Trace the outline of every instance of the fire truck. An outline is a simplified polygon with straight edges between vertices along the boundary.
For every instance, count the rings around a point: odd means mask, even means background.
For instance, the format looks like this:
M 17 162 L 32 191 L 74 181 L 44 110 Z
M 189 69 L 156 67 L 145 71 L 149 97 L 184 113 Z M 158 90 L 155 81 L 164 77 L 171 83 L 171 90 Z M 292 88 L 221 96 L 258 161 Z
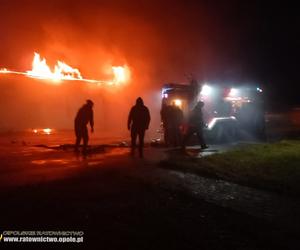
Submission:
M 199 84 L 194 81 L 189 84 L 168 83 L 163 85 L 162 92 L 162 105 L 176 105 L 183 111 L 186 125 L 187 123 L 189 114 L 198 101 L 202 100 L 205 104 L 203 111 L 203 116 L 206 126 L 204 130 L 205 139 L 210 143 L 216 142 L 217 143 L 239 140 L 251 140 L 264 139 L 265 133 L 265 121 L 263 97 L 263 90 L 258 86 L 239 84 L 241 85 L 219 84 L 207 83 Z

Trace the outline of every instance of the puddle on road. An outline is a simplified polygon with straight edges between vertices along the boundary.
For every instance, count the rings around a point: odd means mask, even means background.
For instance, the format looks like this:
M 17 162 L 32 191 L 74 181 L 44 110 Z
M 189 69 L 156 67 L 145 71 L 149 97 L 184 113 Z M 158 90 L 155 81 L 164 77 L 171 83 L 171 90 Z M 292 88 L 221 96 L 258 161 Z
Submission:
M 33 160 L 31 162 L 32 164 L 39 165 L 45 165 L 52 164 L 63 165 L 68 166 L 72 164 L 77 166 L 78 167 L 84 165 L 93 166 L 97 166 L 102 165 L 105 159 L 109 157 L 120 156 L 128 154 L 128 149 L 126 148 L 114 148 L 112 149 L 108 149 L 105 153 L 97 154 L 90 154 L 85 157 L 83 155 L 79 154 L 69 154 L 67 155 L 62 152 L 64 156 L 63 158 L 55 159 L 51 159 L 51 155 L 44 156 L 43 159 Z
M 54 163 L 56 163 L 64 165 L 69 163 L 72 161 L 61 159 L 52 159 L 48 160 L 35 160 L 31 161 L 32 164 L 41 165 L 49 164 Z
M 37 165 L 42 165 L 47 163 L 47 161 L 45 160 L 34 160 L 30 162 Z
M 95 166 L 100 165 L 104 162 L 102 161 L 91 161 L 86 164 L 89 166 Z

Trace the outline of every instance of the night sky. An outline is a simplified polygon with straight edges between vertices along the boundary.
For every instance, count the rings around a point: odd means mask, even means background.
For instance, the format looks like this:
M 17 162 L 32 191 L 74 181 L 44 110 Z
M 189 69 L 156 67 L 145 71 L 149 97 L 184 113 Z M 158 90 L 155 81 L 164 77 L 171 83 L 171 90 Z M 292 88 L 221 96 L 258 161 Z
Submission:
M 192 73 L 200 80 L 239 83 L 250 83 L 263 85 L 277 103 L 300 103 L 299 92 L 298 62 L 299 52 L 299 16 L 296 6 L 288 1 L 264 3 L 266 1 L 240 1 L 236 0 L 220 1 L 142 1 L 114 1 L 70 0 L 51 1 L 1 0 L 0 15 L 1 20 L 0 53 L 0 66 L 20 70 L 26 70 L 30 68 L 33 51 L 38 51 L 52 62 L 59 58 L 79 68 L 84 74 L 93 78 L 98 78 L 105 74 L 99 71 L 100 65 L 108 63 L 122 64 L 126 63 L 133 69 L 133 80 L 140 83 L 133 86 L 142 89 L 159 88 L 163 82 L 185 81 L 185 74 Z

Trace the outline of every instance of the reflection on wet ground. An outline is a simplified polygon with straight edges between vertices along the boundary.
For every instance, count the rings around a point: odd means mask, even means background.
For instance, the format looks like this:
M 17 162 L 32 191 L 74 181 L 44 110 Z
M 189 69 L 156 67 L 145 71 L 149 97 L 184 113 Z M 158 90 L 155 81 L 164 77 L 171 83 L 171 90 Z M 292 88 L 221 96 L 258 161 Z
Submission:
M 31 163 L 37 165 L 46 165 L 53 164 L 64 165 L 71 164 L 79 166 L 83 165 L 94 166 L 100 165 L 99 166 L 103 163 L 105 158 L 114 157 L 120 156 L 128 154 L 128 149 L 124 147 L 110 146 L 105 146 L 101 145 L 91 146 L 89 150 L 91 152 L 85 156 L 80 153 L 73 152 L 73 144 L 70 149 L 70 147 L 65 145 L 55 146 L 50 147 L 45 145 L 38 145 L 37 148 L 41 149 L 37 151 L 35 147 L 26 148 L 26 150 L 22 150 L 23 156 L 30 156 L 34 153 L 23 153 L 24 151 L 28 152 L 33 151 L 42 153 L 49 152 L 46 155 L 42 154 L 39 159 L 32 160 Z M 59 154 L 60 158 L 52 159 L 57 154 L 50 154 L 54 151 L 62 151 L 63 154 Z
M 45 160 L 34 160 L 30 162 L 34 164 L 41 165 L 45 164 L 48 162 Z
M 191 174 L 158 168 L 157 163 L 166 158 L 168 154 L 179 153 L 178 149 L 153 148 L 147 147 L 145 153 L 146 159 L 133 158 L 129 157 L 129 148 L 115 145 L 94 145 L 90 151 L 94 153 L 89 154 L 85 157 L 80 154 L 75 154 L 69 144 L 56 146 L 44 146 L 39 145 L 38 147 L 18 145 L 13 144 L 9 148 L 1 147 L 1 156 L 0 154 L 1 167 L 0 184 L 4 186 L 12 186 L 29 184 L 67 178 L 82 171 L 85 172 L 86 167 L 97 168 L 101 169 L 105 167 L 125 169 L 124 175 L 140 179 L 153 185 L 157 185 L 171 189 L 180 189 L 197 198 L 217 205 L 223 207 L 231 208 L 233 210 L 249 214 L 256 217 L 279 221 L 285 224 L 295 225 L 295 221 L 299 221 L 299 216 L 300 206 L 299 202 L 293 199 L 272 193 L 220 180 L 207 178 Z M 240 145 L 234 145 L 227 145 L 211 146 L 209 150 L 200 151 L 195 147 L 187 147 L 192 156 L 201 157 L 214 153 L 220 153 Z M 131 167 L 129 172 L 128 167 Z
M 62 164 L 66 164 L 70 163 L 70 161 L 62 159 L 55 159 L 51 160 L 34 160 L 30 162 L 37 165 L 42 165 L 50 163 Z

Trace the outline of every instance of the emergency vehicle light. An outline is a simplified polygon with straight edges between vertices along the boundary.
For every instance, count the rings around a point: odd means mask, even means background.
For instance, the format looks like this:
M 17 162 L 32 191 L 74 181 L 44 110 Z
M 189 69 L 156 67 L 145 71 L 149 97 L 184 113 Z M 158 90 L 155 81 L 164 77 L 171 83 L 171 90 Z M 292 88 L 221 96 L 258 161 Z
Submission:
M 211 94 L 212 90 L 212 87 L 209 86 L 205 84 L 205 86 L 204 84 L 201 91 L 201 95 L 207 96 Z
M 238 89 L 234 88 L 231 88 L 229 94 L 227 94 L 231 97 L 234 97 L 238 95 Z
M 174 103 L 176 106 L 181 108 L 182 104 L 182 100 L 178 99 L 176 99 L 175 98 Z

